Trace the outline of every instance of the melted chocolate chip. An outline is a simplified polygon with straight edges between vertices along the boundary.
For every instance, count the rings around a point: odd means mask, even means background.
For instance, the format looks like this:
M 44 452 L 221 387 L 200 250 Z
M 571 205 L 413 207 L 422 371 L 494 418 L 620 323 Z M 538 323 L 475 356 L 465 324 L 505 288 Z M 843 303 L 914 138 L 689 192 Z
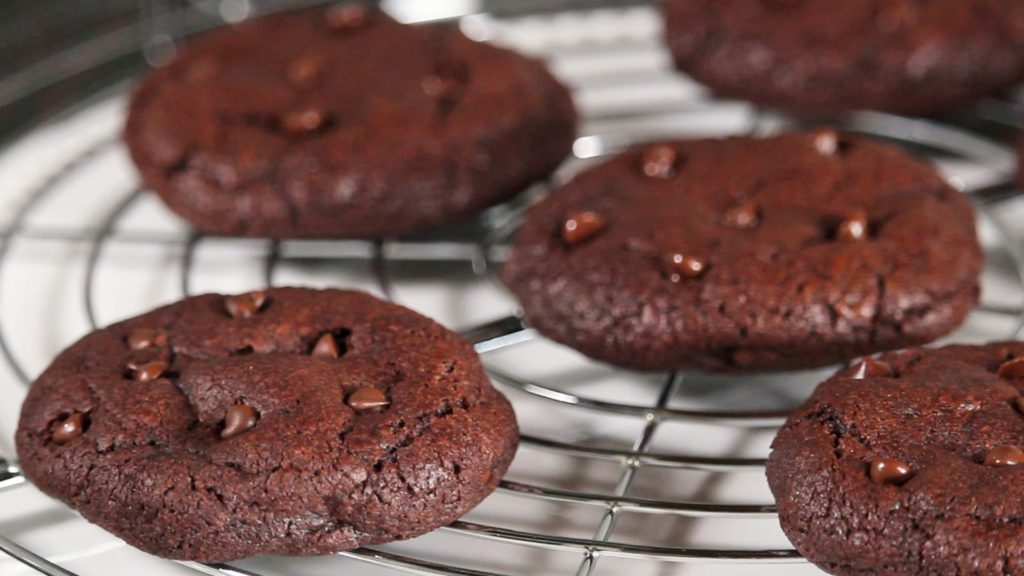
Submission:
M 668 145 L 657 145 L 646 149 L 643 153 L 642 158 L 642 170 L 645 175 L 652 178 L 670 179 L 676 175 L 679 158 L 675 149 Z
M 1023 414 L 1024 414 L 1024 396 L 1019 396 L 1014 399 L 1014 404 L 1017 410 Z
M 308 87 L 314 84 L 321 76 L 323 69 L 323 61 L 318 55 L 307 55 L 293 61 L 289 66 L 287 72 L 288 80 L 294 85 L 300 87 Z
M 887 484 L 900 485 L 909 480 L 913 473 L 909 465 L 901 461 L 892 459 L 876 459 L 871 462 L 869 469 L 869 473 L 871 480 L 877 484 Z
M 364 5 L 357 3 L 331 7 L 325 12 L 325 22 L 330 29 L 337 31 L 344 31 L 356 29 L 365 25 L 369 19 L 369 11 Z
M 839 151 L 839 138 L 837 132 L 831 129 L 820 129 L 811 133 L 813 144 L 817 152 L 823 155 L 829 156 L 834 155 Z
M 706 271 L 708 267 L 707 261 L 699 257 L 692 256 L 681 253 L 670 253 L 663 256 L 663 259 L 668 275 L 669 280 L 675 283 L 681 282 L 685 279 L 694 279 L 703 275 Z
M 127 337 L 126 342 L 129 348 L 136 351 L 146 349 L 152 347 L 164 347 L 167 343 L 167 336 L 152 329 L 141 328 L 132 331 Z
M 587 240 L 595 236 L 605 228 L 606 222 L 603 216 L 596 212 L 590 211 L 576 211 L 569 214 L 563 224 L 561 232 L 562 239 L 570 246 L 578 244 Z
M 734 228 L 743 230 L 756 228 L 760 222 L 760 212 L 758 204 L 753 200 L 748 200 L 730 209 L 724 214 L 722 222 L 727 226 Z
M 84 433 L 88 423 L 85 414 L 75 411 L 62 420 L 58 424 L 51 434 L 51 438 L 54 444 L 62 445 L 80 436 Z
M 837 229 L 836 234 L 836 239 L 842 241 L 862 241 L 868 238 L 869 230 L 869 223 L 866 214 L 862 211 L 857 211 L 844 220 Z
M 894 376 L 894 371 L 888 364 L 869 357 L 861 361 L 858 365 L 853 375 L 853 380 L 861 380 L 869 378 L 890 378 Z
M 263 291 L 252 292 L 226 297 L 224 301 L 226 310 L 232 318 L 241 319 L 250 318 L 260 311 L 266 302 L 266 293 Z
M 337 342 L 331 333 L 325 333 L 318 339 L 311 352 L 312 356 L 339 358 L 339 348 Z
M 1008 379 L 1019 379 L 1024 378 L 1024 357 L 1011 359 L 1001 364 L 998 368 L 996 374 L 1000 377 Z
M 129 363 L 128 367 L 132 372 L 132 376 L 134 380 L 143 383 L 147 383 L 155 380 L 161 377 L 170 368 L 166 362 L 157 360 L 141 364 Z
M 359 412 L 367 411 L 387 406 L 391 404 L 384 392 L 374 388 L 365 387 L 357 390 L 350 395 L 346 402 L 354 411 Z
M 991 466 L 1013 466 L 1024 463 L 1024 452 L 1019 447 L 1011 445 L 1001 445 L 991 448 L 985 456 L 984 463 Z
M 306 108 L 293 111 L 284 115 L 281 121 L 282 127 L 288 132 L 294 134 L 303 134 L 313 132 L 324 126 L 327 120 L 327 116 L 320 110 L 312 108 Z
M 221 433 L 221 439 L 227 439 L 236 436 L 253 428 L 258 420 L 258 414 L 254 409 L 244 404 L 236 404 L 231 406 L 226 410 L 224 420 L 224 427 Z

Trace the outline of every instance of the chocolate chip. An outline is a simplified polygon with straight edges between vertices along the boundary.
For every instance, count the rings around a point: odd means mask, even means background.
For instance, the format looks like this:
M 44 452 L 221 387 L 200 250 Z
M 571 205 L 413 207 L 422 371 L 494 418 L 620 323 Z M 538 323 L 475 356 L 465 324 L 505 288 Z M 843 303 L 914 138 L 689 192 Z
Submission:
M 147 383 L 155 380 L 159 378 L 170 368 L 166 362 L 160 360 L 148 362 L 143 364 L 129 363 L 128 367 L 132 372 L 132 376 L 134 380 L 143 383 Z
M 183 74 L 183 78 L 186 83 L 199 83 L 213 78 L 219 72 L 219 66 L 215 60 L 209 58 L 205 58 L 195 62 L 186 69 Z
M 679 158 L 675 149 L 668 145 L 657 145 L 646 149 L 643 153 L 642 158 L 642 170 L 645 175 L 652 178 L 670 179 L 676 175 Z
M 890 378 L 894 376 L 894 372 L 890 366 L 886 363 L 867 357 L 859 363 L 853 375 L 853 380 L 861 380 L 869 378 Z
M 1024 452 L 1019 447 L 1011 445 L 1000 445 L 991 448 L 985 456 L 984 463 L 991 466 L 1013 466 L 1024 463 Z
M 813 144 L 817 152 L 823 155 L 831 156 L 836 154 L 839 150 L 839 140 L 838 135 L 835 130 L 829 129 L 820 129 L 811 133 Z
M 743 230 L 756 228 L 760 222 L 760 212 L 758 204 L 753 200 L 747 200 L 730 209 L 724 214 L 722 222 L 727 226 L 734 228 Z
M 1018 411 L 1024 414 L 1024 396 L 1019 396 L 1014 399 L 1014 404 Z
M 365 387 L 357 390 L 351 394 L 347 400 L 348 405 L 357 412 L 367 411 L 387 406 L 391 404 L 384 392 L 374 388 Z
M 575 211 L 569 214 L 562 226 L 561 235 L 566 244 L 571 245 L 575 245 L 585 241 L 593 237 L 602 231 L 606 227 L 606 222 L 603 216 L 596 212 L 583 210 L 585 211 Z
M 294 85 L 300 87 L 308 87 L 315 83 L 321 76 L 323 69 L 323 61 L 318 55 L 307 55 L 293 61 L 289 66 L 287 72 L 288 80 Z
M 224 420 L 224 427 L 221 433 L 221 439 L 227 439 L 236 436 L 253 428 L 257 422 L 258 416 L 257 412 L 252 408 L 244 404 L 236 404 L 231 406 L 226 410 Z
M 260 311 L 266 302 L 267 298 L 265 291 L 254 291 L 247 293 L 225 297 L 225 308 L 230 316 L 237 319 L 245 319 L 253 316 Z
M 60 421 L 51 434 L 51 439 L 55 444 L 62 445 L 82 435 L 88 426 L 88 422 L 85 415 L 82 413 L 75 411 Z
M 1002 363 L 998 368 L 996 374 L 1000 377 L 1010 379 L 1019 379 L 1024 378 L 1024 357 L 1014 358 Z
M 871 480 L 877 484 L 887 484 L 900 485 L 909 480 L 912 475 L 912 471 L 909 465 L 901 461 L 892 459 L 876 459 L 871 462 L 869 469 L 869 473 Z
M 669 280 L 675 283 L 679 283 L 685 279 L 694 279 L 703 275 L 706 271 L 708 267 L 707 261 L 701 258 L 676 252 L 664 255 L 663 260 L 665 266 L 668 273 Z
M 303 134 L 315 131 L 322 127 L 326 123 L 327 117 L 322 111 L 314 108 L 306 108 L 295 110 L 284 115 L 281 121 L 282 127 L 288 132 L 294 134 Z
M 335 6 L 330 8 L 325 12 L 325 22 L 330 29 L 337 31 L 343 31 L 352 30 L 363 26 L 369 21 L 369 10 L 363 5 L 358 3 Z
M 869 224 L 866 214 L 862 211 L 857 211 L 841 222 L 837 229 L 836 238 L 841 241 L 863 241 L 868 237 L 869 229 Z
M 153 347 L 164 347 L 167 343 L 167 339 L 166 335 L 160 333 L 155 330 L 146 328 L 140 328 L 130 332 L 126 339 L 126 343 L 131 350 L 141 350 Z
M 336 341 L 334 337 L 331 333 L 325 333 L 318 339 L 311 352 L 312 356 L 339 358 L 339 349 Z

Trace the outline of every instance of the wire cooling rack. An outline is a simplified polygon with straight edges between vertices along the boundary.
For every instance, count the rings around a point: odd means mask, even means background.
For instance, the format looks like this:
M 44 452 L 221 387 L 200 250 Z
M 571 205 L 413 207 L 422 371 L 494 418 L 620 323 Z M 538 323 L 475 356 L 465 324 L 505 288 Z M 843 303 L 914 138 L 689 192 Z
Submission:
M 828 371 L 735 377 L 694 374 L 636 374 L 593 363 L 536 335 L 517 319 L 515 303 L 493 277 L 524 204 L 548 186 L 538 186 L 514 204 L 493 209 L 473 223 L 415 238 L 375 241 L 267 241 L 209 237 L 193 233 L 140 187 L 119 140 L 126 85 L 120 84 L 56 119 L 39 125 L 0 154 L 0 210 L 0 286 L 0 430 L 10 439 L 25 388 L 56 352 L 86 331 L 190 294 L 290 284 L 363 288 L 437 318 L 473 340 L 496 384 L 513 399 L 522 429 L 521 450 L 497 492 L 463 520 L 416 540 L 313 559 L 264 558 L 225 565 L 165 562 L 134 551 L 34 490 L 11 461 L 0 460 L 0 551 L 44 574 L 115 573 L 245 575 L 409 572 L 482 576 L 521 574 L 818 574 L 792 550 L 778 528 L 762 467 L 775 427 Z M 644 139 L 775 132 L 797 125 L 783 116 L 739 103 L 714 100 L 701 88 L 671 70 L 656 9 L 633 2 L 603 2 L 598 10 L 584 2 L 500 3 L 500 10 L 484 11 L 476 2 L 392 3 L 388 6 L 405 21 L 456 17 L 467 34 L 546 58 L 572 90 L 584 118 L 572 158 L 553 178 L 555 184 L 602 157 Z M 934 161 L 954 185 L 976 199 L 987 261 L 982 304 L 950 340 L 977 341 L 1020 336 L 1024 322 L 1024 260 L 1005 214 L 1012 209 L 1014 154 L 995 137 L 1020 118 L 1015 104 L 992 100 L 945 122 L 867 113 L 850 116 L 840 127 L 890 140 Z M 177 38 L 225 19 L 242 19 L 258 8 L 248 1 L 147 4 L 147 19 L 118 37 L 139 36 L 147 59 L 157 63 L 173 53 Z M 13 105 L 50 86 L 126 55 L 124 44 L 99 38 L 70 65 L 0 84 L 0 98 Z M 0 453 L 14 454 L 9 440 L 3 440 Z

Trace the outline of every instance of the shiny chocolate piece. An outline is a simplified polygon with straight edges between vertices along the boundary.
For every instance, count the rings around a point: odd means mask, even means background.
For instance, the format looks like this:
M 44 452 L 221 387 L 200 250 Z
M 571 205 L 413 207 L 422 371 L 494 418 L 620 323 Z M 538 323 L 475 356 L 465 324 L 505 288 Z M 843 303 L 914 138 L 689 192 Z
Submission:
M 644 151 L 642 157 L 642 170 L 645 175 L 652 178 L 669 179 L 676 175 L 679 160 L 679 156 L 677 152 L 672 146 L 666 145 L 657 145 L 649 148 Z
M 338 358 L 340 354 L 338 345 L 334 337 L 331 333 L 324 333 L 316 342 L 311 352 L 311 356 Z
M 581 243 L 595 236 L 603 230 L 606 226 L 606 222 L 603 216 L 596 212 L 583 210 L 570 213 L 562 225 L 561 236 L 565 243 L 571 246 Z
M 375 388 L 365 387 L 357 390 L 350 394 L 346 402 L 355 412 L 362 412 L 384 407 L 388 406 L 390 402 L 385 393 Z
M 837 229 L 836 236 L 837 240 L 844 241 L 862 241 L 868 238 L 869 230 L 869 224 L 867 216 L 863 211 L 857 211 L 852 214 L 841 223 Z
M 250 318 L 259 312 L 265 304 L 267 299 L 265 291 L 254 291 L 237 295 L 224 297 L 225 308 L 230 316 L 237 319 L 245 319 Z
M 327 116 L 320 110 L 313 108 L 305 108 L 286 113 L 282 119 L 282 126 L 288 133 L 299 135 L 313 132 L 321 128 L 327 122 Z
M 853 375 L 853 379 L 857 380 L 861 380 L 869 378 L 890 378 L 894 376 L 894 372 L 889 364 L 867 357 L 862 360 L 858 365 Z
M 678 283 L 686 279 L 693 279 L 698 278 L 704 274 L 708 267 L 708 263 L 705 259 L 681 253 L 676 252 L 667 254 L 663 257 L 663 261 L 666 267 L 670 281 Z
M 324 63 L 323 59 L 319 56 L 314 54 L 310 54 L 297 59 L 291 63 L 287 71 L 288 80 L 294 85 L 301 88 L 310 87 L 318 81 L 323 73 Z
M 996 373 L 999 377 L 1009 379 L 1019 379 L 1024 378 L 1024 357 L 1017 357 L 1003 362 L 998 368 Z
M 871 462 L 869 469 L 869 474 L 872 481 L 881 485 L 885 484 L 900 485 L 910 479 L 913 474 L 909 465 L 901 461 L 893 459 L 876 459 Z
M 984 463 L 990 466 L 1015 466 L 1024 462 L 1024 450 L 1014 445 L 999 445 L 991 448 L 985 456 Z
M 51 434 L 51 438 L 54 444 L 62 445 L 82 435 L 87 425 L 86 417 L 83 413 L 75 411 L 59 422 L 57 426 Z
M 325 14 L 325 22 L 330 29 L 338 31 L 347 31 L 357 29 L 365 25 L 369 20 L 370 15 L 367 7 L 360 3 L 349 3 L 351 4 L 340 5 L 329 8 Z
M 153 347 L 163 348 L 167 343 L 166 336 L 153 329 L 143 328 L 131 331 L 126 339 L 126 343 L 131 350 L 139 351 Z
M 820 129 L 812 132 L 811 134 L 814 147 L 820 154 L 828 156 L 835 155 L 839 150 L 839 138 L 837 132 L 831 129 Z
M 727 226 L 738 229 L 745 230 L 756 228 L 760 222 L 760 211 L 757 202 L 753 200 L 747 200 L 732 208 L 726 212 L 723 218 L 723 223 Z
M 1024 396 L 1019 396 L 1014 399 L 1014 405 L 1018 411 L 1024 414 Z
M 231 406 L 226 410 L 224 420 L 224 427 L 221 433 L 221 439 L 228 439 L 252 429 L 255 425 L 258 419 L 258 413 L 251 407 L 244 404 L 236 404 Z
M 128 367 L 132 372 L 132 378 L 136 381 L 142 383 L 147 383 L 156 380 L 165 374 L 170 367 L 166 362 L 159 360 L 139 364 L 135 363 L 129 363 Z

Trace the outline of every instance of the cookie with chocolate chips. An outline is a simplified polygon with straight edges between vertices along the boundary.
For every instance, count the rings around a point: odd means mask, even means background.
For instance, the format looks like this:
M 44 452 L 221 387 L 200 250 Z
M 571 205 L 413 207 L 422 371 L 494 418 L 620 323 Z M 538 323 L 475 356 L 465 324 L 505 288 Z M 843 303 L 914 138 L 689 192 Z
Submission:
M 356 4 L 267 16 L 207 34 L 190 42 L 170 65 L 151 71 L 132 97 L 124 138 L 144 181 L 174 211 L 205 233 L 276 237 L 374 237 L 405 234 L 467 218 L 514 195 L 551 172 L 570 152 L 575 130 L 575 112 L 568 92 L 541 63 L 510 51 L 470 40 L 450 24 L 401 25 L 380 12 Z
M 206 295 L 193 297 L 89 334 L 62 353 L 32 386 L 24 403 L 16 439 L 21 466 L 29 479 L 44 492 L 76 508 L 86 518 L 146 552 L 175 559 L 222 561 L 263 554 L 318 555 L 419 535 L 457 519 L 490 494 L 508 467 L 517 446 L 517 425 L 510 404 L 491 386 L 472 347 L 460 337 L 414 312 L 358 292 L 283 288 L 234 296 Z
M 723 96 L 743 99 L 804 114 L 830 114 L 859 109 L 874 109 L 910 114 L 927 114 L 948 110 L 1009 87 L 1024 79 L 1024 2 L 995 0 L 710 0 L 666 0 L 667 38 L 677 67 Z
M 881 574 L 892 576 L 920 576 L 942 574 L 993 576 L 1024 573 L 1024 525 L 1024 493 L 1019 489 L 1024 479 L 1024 343 L 1009 342 L 975 346 L 952 346 L 936 349 L 913 349 L 863 361 L 825 381 L 777 434 L 767 466 L 767 478 L 777 501 L 781 526 L 800 554 L 828 572 L 842 576 Z
M 982 258 L 969 201 L 945 183 L 931 167 L 890 146 L 865 138 L 824 129 L 763 139 L 743 138 L 656 143 L 626 152 L 582 174 L 531 209 L 519 231 L 502 276 L 521 301 L 527 322 L 544 334 L 597 359 L 640 370 L 697 369 L 719 371 L 792 369 L 826 365 L 874 352 L 927 342 L 955 328 L 977 301 Z

